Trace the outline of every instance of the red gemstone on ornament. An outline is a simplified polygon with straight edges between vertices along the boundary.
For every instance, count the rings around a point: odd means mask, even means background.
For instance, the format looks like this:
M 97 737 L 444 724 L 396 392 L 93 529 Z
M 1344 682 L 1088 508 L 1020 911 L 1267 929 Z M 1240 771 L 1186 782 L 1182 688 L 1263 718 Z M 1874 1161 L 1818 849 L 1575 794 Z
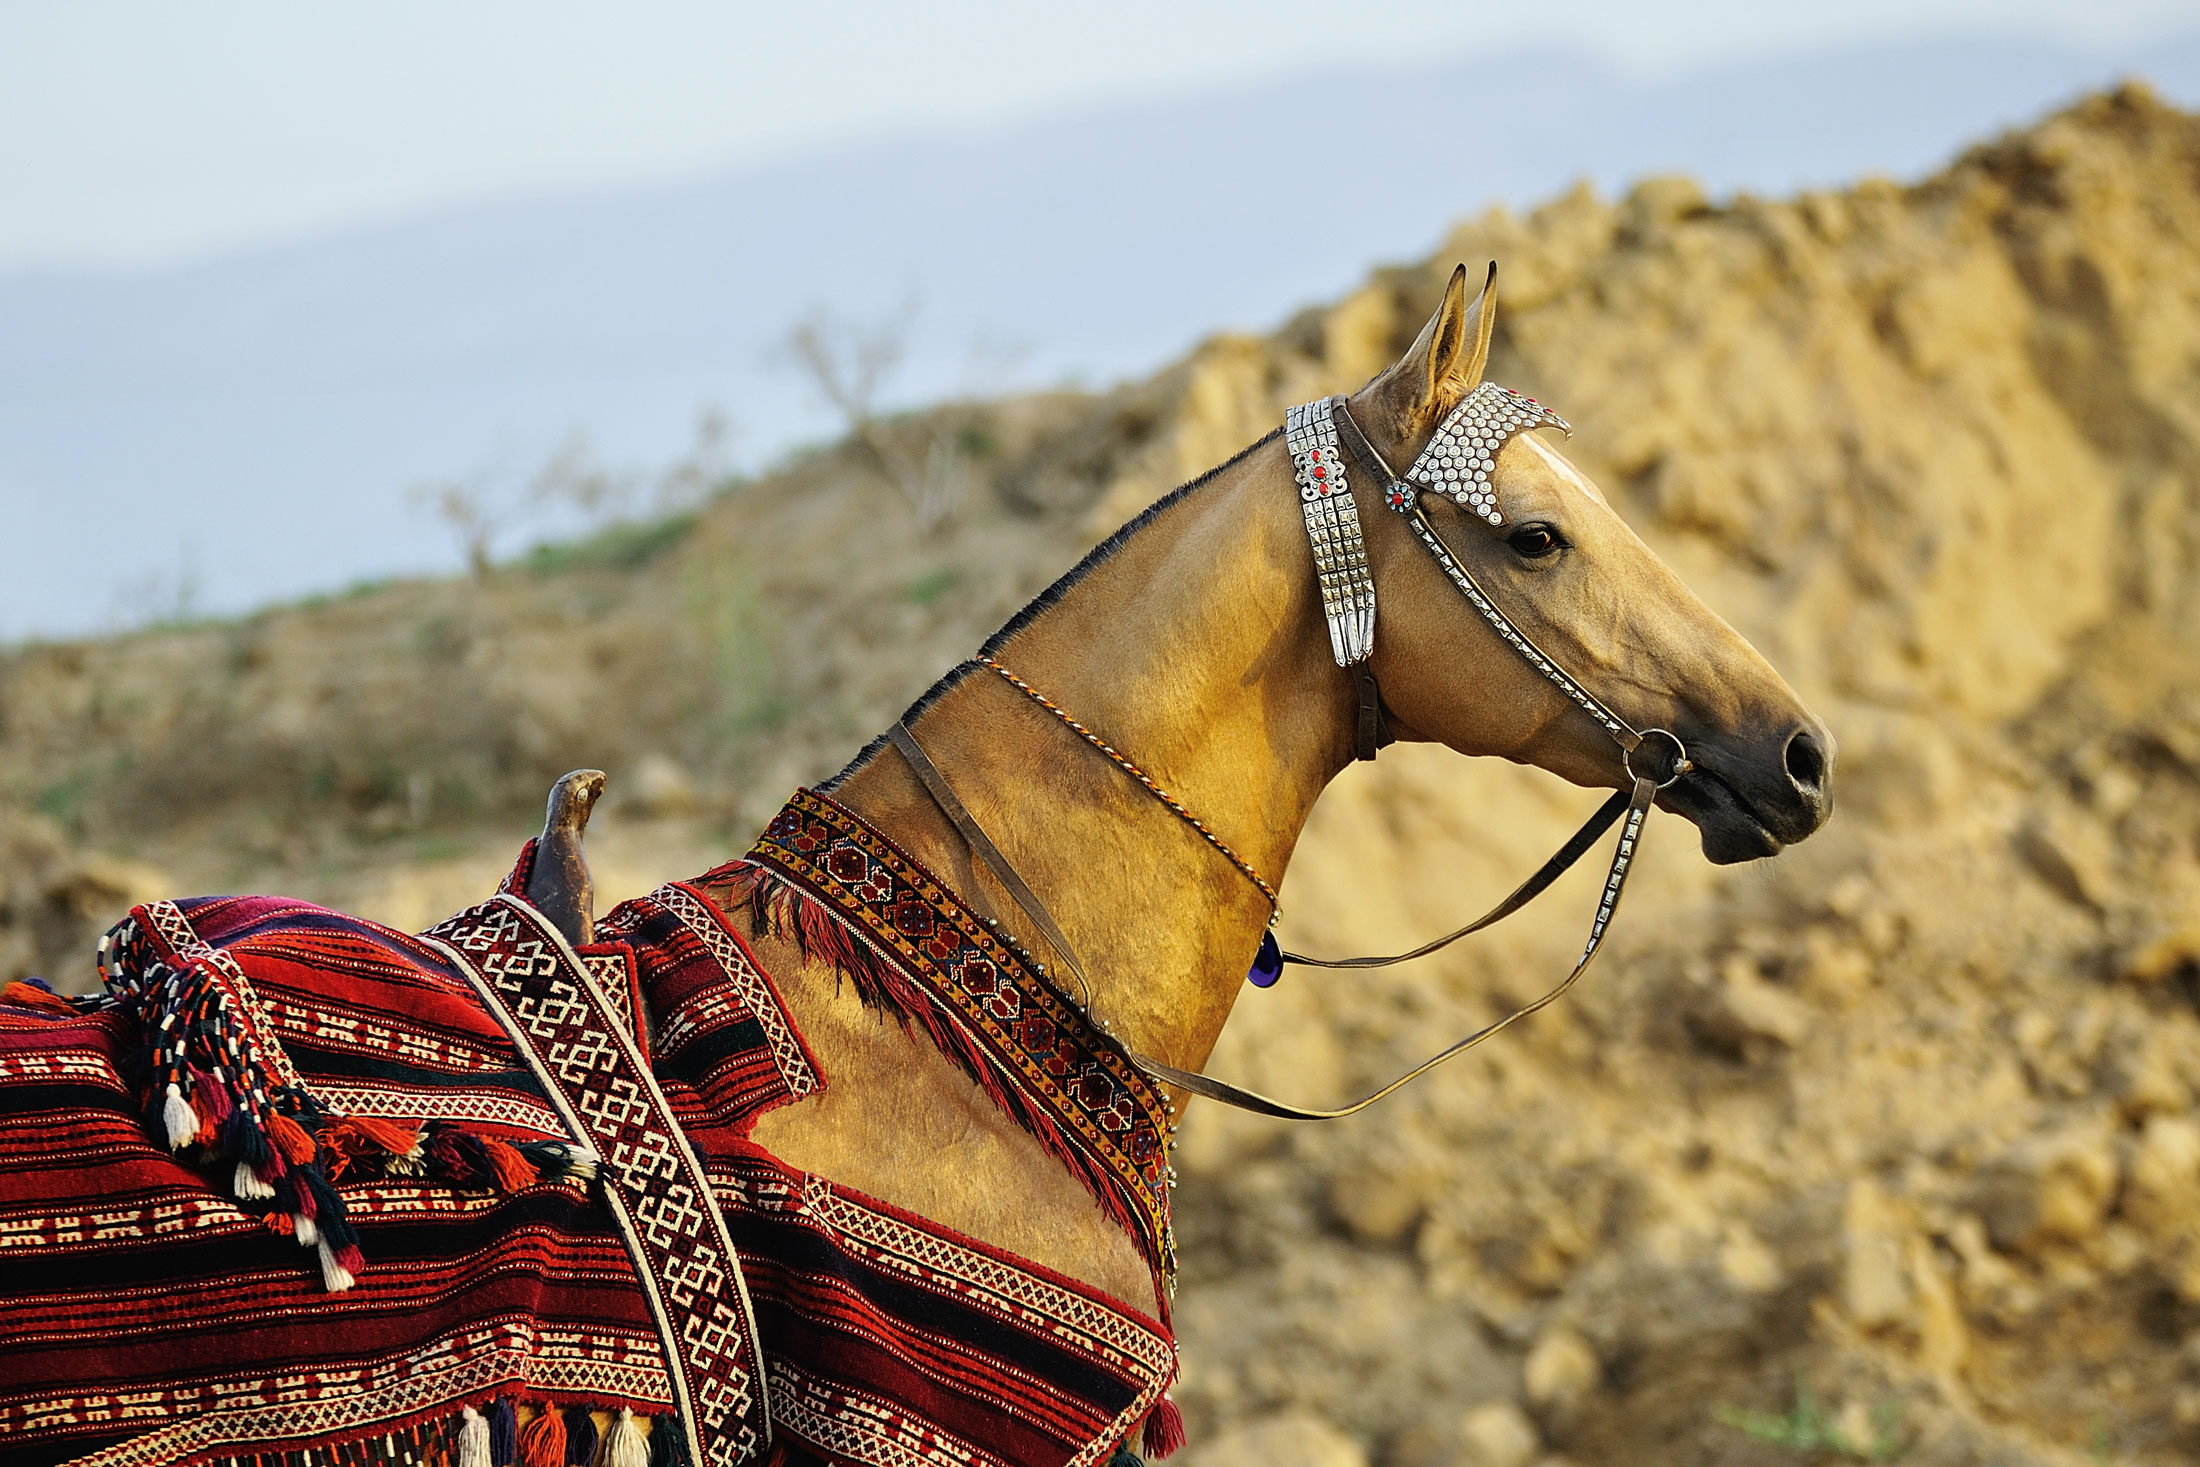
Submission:
M 1326 479 L 1327 472 L 1325 467 L 1317 466 L 1312 469 L 1312 476 L 1317 479 Z

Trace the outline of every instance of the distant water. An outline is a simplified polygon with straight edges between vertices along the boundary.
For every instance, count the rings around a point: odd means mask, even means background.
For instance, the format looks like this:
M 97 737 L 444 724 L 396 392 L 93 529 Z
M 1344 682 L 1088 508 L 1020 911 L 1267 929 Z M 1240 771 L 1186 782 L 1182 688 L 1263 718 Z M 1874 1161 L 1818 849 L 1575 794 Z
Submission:
M 392 572 L 450 569 L 458 560 L 450 539 L 407 503 L 408 485 L 469 474 L 516 480 L 578 431 L 612 464 L 661 464 L 683 451 L 699 407 L 716 404 L 732 421 L 734 458 L 753 467 L 831 426 L 773 348 L 811 307 L 877 320 L 916 299 L 897 399 L 1069 381 L 1098 385 L 1155 368 L 1214 329 L 1268 327 L 1297 307 L 1349 290 L 1374 263 L 1423 255 L 1453 222 L 1496 202 L 1529 207 L 1585 176 L 1612 193 L 1643 173 L 1692 172 L 1717 193 L 1841 185 L 1866 172 L 1915 178 L 1974 142 L 2125 75 L 2141 75 L 2181 106 L 2200 106 L 2200 35 L 2117 55 L 1995 39 L 1844 51 L 1634 83 L 1578 53 L 1525 53 L 1397 75 L 1342 75 L 1054 118 L 976 135 L 907 137 L 688 183 L 459 211 L 164 273 L 0 275 L 0 506 L 10 543 L 0 584 L 0 640 L 100 630 L 170 608 L 228 611 Z

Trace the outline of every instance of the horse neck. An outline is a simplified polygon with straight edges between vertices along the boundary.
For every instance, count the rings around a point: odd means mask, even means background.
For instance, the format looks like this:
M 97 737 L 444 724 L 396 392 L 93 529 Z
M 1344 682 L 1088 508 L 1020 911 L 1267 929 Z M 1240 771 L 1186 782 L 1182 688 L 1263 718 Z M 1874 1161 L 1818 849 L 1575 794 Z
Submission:
M 1351 680 L 1334 665 L 1286 452 L 1270 440 L 1197 486 L 1128 537 L 993 650 L 999 661 L 1146 770 L 1271 882 L 1279 885 L 1316 796 L 1350 757 Z M 1070 729 L 991 671 L 974 669 L 912 723 L 917 738 L 1074 945 L 1092 985 L 1092 1012 L 1135 1049 L 1182 1067 L 1203 1064 L 1223 1026 L 1271 912 L 1253 881 Z M 835 796 L 993 912 L 1043 957 L 1041 936 L 973 856 L 897 754 L 885 749 L 843 781 Z M 1077 981 L 1058 962 L 1051 969 L 1073 991 Z

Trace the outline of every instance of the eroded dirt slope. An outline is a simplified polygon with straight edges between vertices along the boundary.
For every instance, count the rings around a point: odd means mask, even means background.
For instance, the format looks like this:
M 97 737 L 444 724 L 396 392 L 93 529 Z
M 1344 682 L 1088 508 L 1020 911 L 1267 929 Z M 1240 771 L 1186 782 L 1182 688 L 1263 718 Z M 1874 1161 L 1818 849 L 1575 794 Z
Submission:
M 613 771 L 599 885 L 616 895 L 735 850 L 793 782 L 825 772 L 1101 532 L 1277 424 L 1287 403 L 1356 386 L 1405 345 L 1455 260 L 1500 259 L 1505 306 L 1492 375 L 1554 404 L 1581 428 L 1568 450 L 1693 584 L 1781 665 L 1841 738 L 1840 813 L 1824 835 L 1768 867 L 1710 870 L 1680 822 L 1659 818 L 1607 964 L 1580 998 L 1362 1119 L 1309 1131 L 1195 1109 L 1182 1162 L 1184 1387 L 1195 1464 L 1771 1463 L 1845 1454 L 1924 1463 L 2184 1462 L 2200 1454 L 2200 185 L 2200 122 L 2128 89 L 1981 148 L 1926 183 L 1714 206 L 1678 179 L 1466 224 L 1439 252 L 1260 338 L 1219 338 L 1152 380 L 1110 393 L 951 407 L 961 514 L 927 536 L 853 448 L 828 449 L 721 497 L 692 526 L 607 540 L 478 581 L 393 586 L 223 624 L 7 654 L 0 667 L 0 790 L 12 805 L 0 903 L 0 963 L 88 978 L 80 943 L 135 886 L 287 888 L 417 924 L 485 891 L 555 772 L 589 762 Z M 1540 859 L 1592 799 L 1534 774 L 1406 749 L 1348 775 L 1322 804 L 1284 893 L 1294 943 L 1365 951 L 1444 927 Z M 1242 1003 L 1214 1067 L 1297 1095 L 1338 1095 L 1527 996 L 1572 956 L 1593 876 L 1473 951 L 1396 978 L 1289 978 Z

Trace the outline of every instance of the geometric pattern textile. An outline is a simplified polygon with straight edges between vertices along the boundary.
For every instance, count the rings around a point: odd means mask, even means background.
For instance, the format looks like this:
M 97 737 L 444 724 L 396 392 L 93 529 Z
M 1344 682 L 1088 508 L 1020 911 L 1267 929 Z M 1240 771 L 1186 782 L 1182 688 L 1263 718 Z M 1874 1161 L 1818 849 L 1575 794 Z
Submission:
M 15 984 L 0 1003 L 0 1467 L 484 1467 L 555 1460 L 528 1437 L 550 1417 L 572 1425 L 565 1461 L 595 1467 L 713 1467 L 751 1454 L 775 1467 L 857 1462 L 929 1467 L 1091 1467 L 1153 1435 L 1178 1366 L 1170 1326 L 1043 1267 L 779 1162 L 750 1139 L 759 1115 L 824 1090 L 826 1079 L 738 926 L 699 882 L 668 884 L 605 915 L 593 944 L 573 950 L 521 900 L 532 846 L 495 900 L 417 937 L 286 898 L 216 896 L 139 907 L 107 954 L 118 993 L 73 1005 Z M 357 1244 L 349 1287 L 331 1290 L 291 1234 L 296 1196 L 238 1195 L 213 1122 L 179 1146 L 151 1065 L 159 1054 L 195 1108 L 237 1083 L 308 1132 Z M 1134 1233 L 1166 1239 L 1162 1168 L 1125 1178 L 1136 1134 L 1160 1156 L 1159 1092 L 1072 1045 L 1056 1050 L 1047 1099 L 1016 1102 L 1044 1117 L 1094 1192 L 1163 1198 Z M 246 1063 L 234 1074 L 204 1071 L 209 1008 L 187 1011 L 200 1037 L 148 1043 L 162 999 L 203 990 L 231 1002 Z M 602 1159 L 601 1174 L 515 1164 L 585 1145 Z M 652 1417 L 646 1445 L 608 1425 L 599 1440 L 587 1410 Z M 1023 960 L 990 937 L 1014 982 L 998 1008 L 1034 999 Z M 348 1129 L 400 1139 L 380 1157 L 338 1143 Z M 957 908 L 947 923 L 968 938 L 978 919 Z M 1026 1083 L 990 1059 L 998 1084 Z
M 634 1277 L 661 1331 L 680 1430 L 690 1459 L 706 1467 L 732 1467 L 761 1453 L 770 1438 L 756 1325 L 734 1248 L 700 1162 L 688 1144 L 634 1034 L 619 1021 L 619 1004 L 551 922 L 518 896 L 502 893 L 422 934 L 463 972 L 524 1055 L 571 1135 L 592 1149 L 602 1173 L 601 1194 L 633 1259 Z
M 772 1412 L 780 1438 L 836 1462 L 1013 1467 L 1104 1463 L 1157 1403 L 1175 1374 L 1175 1350 L 1167 1327 L 1078 1283 L 846 1188 L 792 1170 L 752 1145 L 739 1145 L 714 1158 L 710 1167 L 721 1205 L 742 1249 L 771 1357 Z
M 1087 1185 L 1101 1205 L 1139 1243 L 1160 1285 L 1174 1267 L 1169 1208 L 1169 1102 L 1149 1076 L 1000 930 L 982 920 L 924 866 L 848 809 L 812 790 L 799 790 L 767 827 L 748 855 L 753 911 L 771 917 L 771 904 L 752 879 L 765 872 L 862 941 L 864 958 L 883 957 L 890 972 L 870 968 L 871 998 L 891 1004 L 904 1020 L 922 1025 L 942 1049 Z M 705 881 L 738 882 L 738 866 L 713 872 Z
M 694 1421 L 616 1215 L 582 1173 L 516 1164 L 580 1140 L 554 1096 L 448 951 L 424 939 L 286 898 L 218 897 L 148 904 L 132 912 L 109 968 L 166 974 L 142 1005 L 118 993 L 95 1002 L 0 1003 L 0 1410 L 0 1467 L 84 1458 L 111 1467 L 299 1461 L 306 1450 L 363 1462 L 450 1455 L 465 1408 L 486 1416 L 501 1401 L 638 1413 L 669 1441 Z M 174 1150 L 146 1105 L 152 1055 L 145 1016 L 208 969 L 248 1018 L 252 1068 L 270 1084 L 296 1082 L 297 1120 L 355 1237 L 360 1262 L 348 1288 L 333 1292 L 292 1233 L 291 1200 L 235 1195 L 226 1158 L 212 1168 L 214 1126 Z M 661 952 L 630 944 L 651 916 L 628 906 L 606 921 L 605 940 L 578 952 L 607 1002 L 622 979 L 667 981 L 727 1019 L 705 1042 L 691 1040 L 658 1080 L 673 1113 L 698 1111 L 713 1077 L 742 1076 L 740 1104 L 720 1107 L 737 1124 L 790 1097 L 753 1013 L 730 995 L 737 987 L 785 1018 L 754 967 L 709 981 L 710 947 L 686 929 Z M 374 1160 L 333 1144 L 351 1129 L 411 1138 L 412 1152 Z M 611 1003 L 613 1022 L 639 1046 L 648 1032 L 637 1002 Z M 180 1066 L 200 1096 L 226 1093 L 195 1059 Z M 752 1352 L 747 1430 L 755 1433 L 765 1404 Z

